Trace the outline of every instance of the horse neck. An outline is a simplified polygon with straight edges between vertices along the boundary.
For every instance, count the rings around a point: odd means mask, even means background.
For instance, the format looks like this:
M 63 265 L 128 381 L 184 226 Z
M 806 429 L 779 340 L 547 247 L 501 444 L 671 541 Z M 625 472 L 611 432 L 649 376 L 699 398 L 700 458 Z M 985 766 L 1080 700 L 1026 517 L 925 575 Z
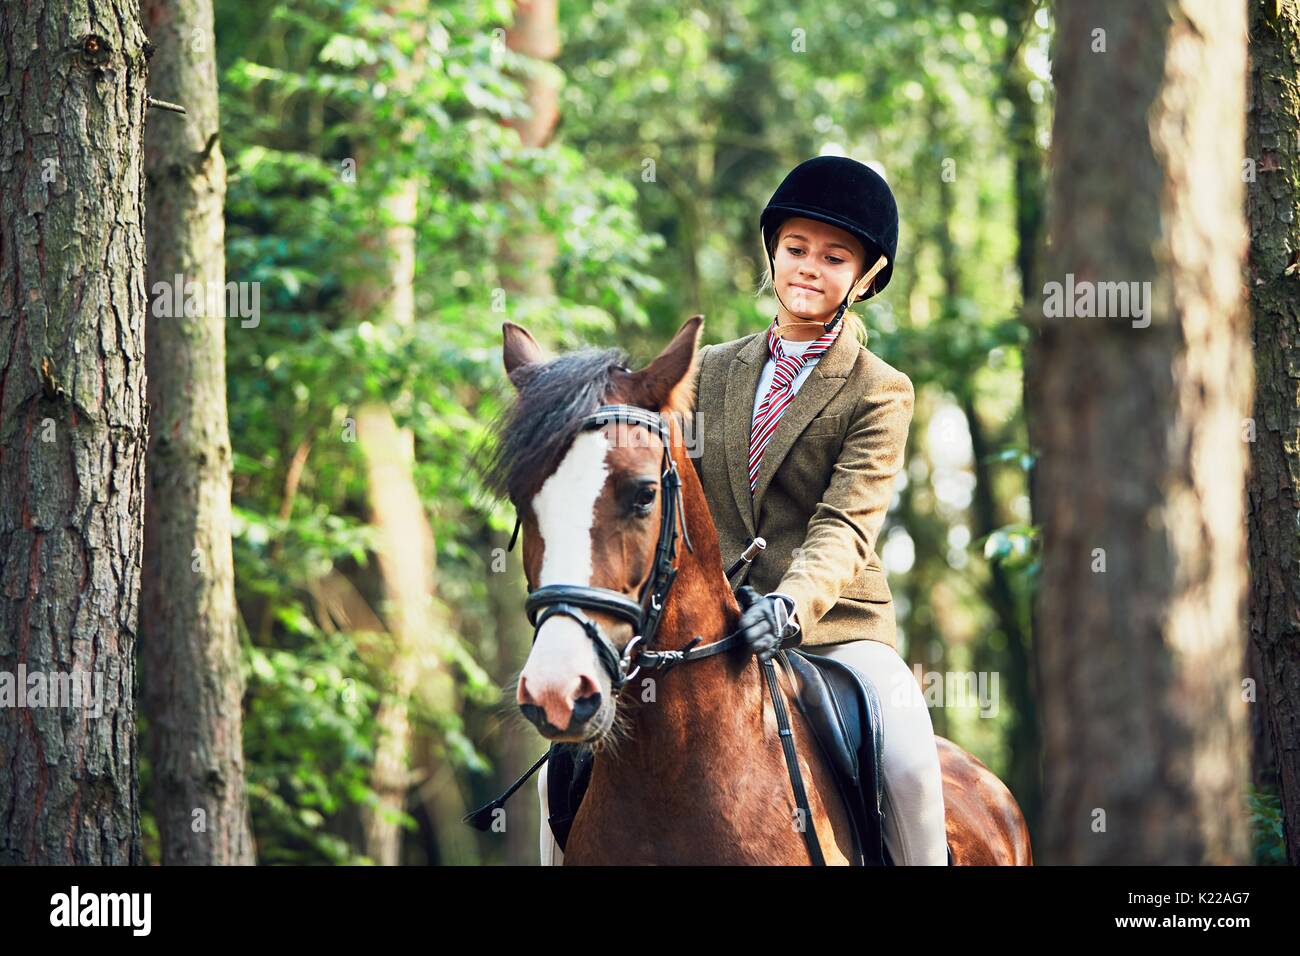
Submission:
M 667 598 L 655 642 L 657 650 L 682 650 L 696 635 L 703 636 L 705 643 L 720 639 L 735 629 L 740 615 L 740 609 L 723 568 L 720 542 L 699 477 L 682 444 L 675 440 L 671 450 L 681 485 L 682 518 L 692 546 L 688 550 L 682 537 L 678 539 L 677 575 Z M 719 659 L 728 658 L 739 662 L 739 655 L 721 655 Z
M 738 648 L 718 655 L 674 667 L 668 672 L 645 671 L 627 686 L 630 733 L 615 749 L 613 763 L 637 775 L 640 787 L 645 785 L 644 769 L 662 765 L 665 758 L 716 767 L 731 761 L 744 761 L 751 747 L 761 744 L 763 691 L 761 676 L 750 655 Z M 741 612 L 723 570 L 719 539 L 698 476 L 679 444 L 673 450 L 682 484 L 683 509 L 692 546 L 689 551 L 679 539 L 678 573 L 670 590 L 654 643 L 654 650 L 682 650 L 698 635 L 704 644 L 721 640 L 736 630 Z M 653 685 L 644 684 L 642 677 L 655 681 Z M 645 698 L 652 687 L 654 699 Z

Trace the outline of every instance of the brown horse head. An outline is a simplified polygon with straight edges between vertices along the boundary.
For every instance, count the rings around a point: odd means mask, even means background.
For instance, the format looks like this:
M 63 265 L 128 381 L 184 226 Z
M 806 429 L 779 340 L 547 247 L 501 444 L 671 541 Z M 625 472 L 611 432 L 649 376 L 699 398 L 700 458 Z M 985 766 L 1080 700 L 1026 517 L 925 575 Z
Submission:
M 518 393 L 500 431 L 488 483 L 510 498 L 522 522 L 524 567 L 529 590 L 556 584 L 602 587 L 636 601 L 652 572 L 663 514 L 661 483 L 665 449 L 659 436 L 642 427 L 617 421 L 584 431 L 578 427 L 582 418 L 604 404 L 626 404 L 665 414 L 671 438 L 669 453 L 678 462 L 684 453 L 679 419 L 689 413 L 692 367 L 702 322 L 700 315 L 687 321 L 657 358 L 638 372 L 625 367 L 626 355 L 617 349 L 586 349 L 549 360 L 533 337 L 520 325 L 504 322 L 504 368 Z M 594 643 L 577 619 L 556 613 L 542 622 L 517 684 L 516 703 L 544 737 L 557 741 L 595 743 L 606 738 L 614 727 L 618 705 L 613 680 L 599 658 Z M 586 607 L 582 609 L 621 654 L 634 637 L 631 623 L 613 614 Z

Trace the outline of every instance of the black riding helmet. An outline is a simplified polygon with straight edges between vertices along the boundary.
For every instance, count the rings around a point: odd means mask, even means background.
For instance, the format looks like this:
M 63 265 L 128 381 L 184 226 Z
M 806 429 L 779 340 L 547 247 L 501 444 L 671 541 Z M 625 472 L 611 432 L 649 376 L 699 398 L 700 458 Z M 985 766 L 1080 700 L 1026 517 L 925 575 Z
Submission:
M 877 275 L 870 289 L 856 301 L 862 301 L 884 289 L 892 275 L 898 236 L 898 212 L 893 194 L 885 180 L 868 166 L 846 157 L 821 156 L 804 161 L 789 173 L 775 191 L 760 217 L 760 226 L 768 256 L 770 273 L 775 283 L 774 246 L 780 225 L 790 217 L 800 216 L 826 223 L 847 231 L 864 245 L 868 267 L 883 253 L 889 261 Z M 823 327 L 829 332 L 850 304 L 846 296 L 835 317 Z

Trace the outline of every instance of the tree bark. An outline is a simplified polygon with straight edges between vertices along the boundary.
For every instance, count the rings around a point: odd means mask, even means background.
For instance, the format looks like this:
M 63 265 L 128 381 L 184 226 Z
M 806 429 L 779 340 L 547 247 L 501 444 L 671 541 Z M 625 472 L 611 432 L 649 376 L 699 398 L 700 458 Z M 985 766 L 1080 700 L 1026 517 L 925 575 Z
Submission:
M 0 864 L 132 864 L 140 861 L 133 684 L 142 544 L 146 421 L 144 343 L 143 129 L 146 106 L 146 40 L 134 1 L 102 0 L 91 7 L 70 2 L 0 4 L 0 281 L 0 677 L 11 694 L 33 691 L 32 675 L 60 684 L 59 707 L 11 697 L 0 709 Z M 66 697 L 85 675 L 90 697 Z
M 1241 282 L 1245 236 L 1241 168 L 1245 91 L 1245 12 L 1241 5 L 1210 0 L 1173 0 L 1166 4 L 1102 1 L 1059 5 L 1047 281 L 1149 283 L 1147 326 L 1131 305 L 1123 317 L 1082 317 L 1086 302 L 1054 317 L 1044 285 L 1038 386 L 1032 409 L 1041 425 L 1044 568 L 1036 646 L 1041 665 L 1040 710 L 1045 750 L 1045 808 L 1040 860 L 1055 863 L 1235 864 L 1248 861 L 1243 792 L 1247 779 L 1247 737 L 1242 689 L 1246 449 L 1240 432 L 1249 407 L 1251 368 Z
M 1011 108 L 1006 130 L 1008 145 L 1014 164 L 1014 202 L 1016 229 L 1016 261 L 1021 287 L 1020 314 L 1033 300 L 1036 263 L 1043 223 L 1044 183 L 1043 154 L 1037 138 L 1039 116 L 1030 92 L 1031 73 L 1025 61 L 1025 47 L 1034 28 L 1033 20 L 1038 4 L 1032 0 L 1005 0 L 1001 13 L 1009 26 L 1000 87 Z M 1028 625 L 1008 633 L 1009 692 L 1016 717 L 1010 729 L 1011 763 L 1007 782 L 1017 798 L 1032 835 L 1040 833 L 1042 792 L 1041 773 L 1041 743 L 1037 715 L 1037 680 L 1031 650 L 1032 636 L 1036 631 L 1036 615 L 1031 602 Z M 1036 430 L 1030 412 L 1037 357 L 1036 336 L 1031 335 L 1023 348 L 1023 403 L 1025 410 L 1025 433 L 1030 451 L 1037 449 Z M 976 418 L 971 431 L 977 471 L 976 511 L 988 513 L 978 489 L 986 483 L 981 462 L 981 431 Z M 1010 582 L 995 564 L 992 597 L 995 606 L 1014 607 Z M 1035 484 L 1036 464 L 1031 462 L 1025 478 L 1031 507 L 1030 522 L 1037 525 Z M 994 529 L 991 524 L 975 532 L 985 534 Z
M 497 254 L 501 262 L 503 286 L 511 293 L 549 299 L 555 293 L 549 269 L 557 256 L 557 244 L 554 234 L 544 229 L 534 229 L 523 235 L 510 236 L 498 245 Z M 515 19 L 506 32 L 506 45 L 512 52 L 541 61 L 553 61 L 560 51 L 557 0 L 518 0 L 515 5 Z M 549 143 L 559 118 L 559 93 L 549 74 L 537 69 L 518 79 L 525 88 L 525 98 L 530 111 L 528 117 L 504 119 L 503 125 L 515 129 L 524 148 L 542 149 Z M 537 182 L 536 191 L 540 193 L 545 185 Z M 508 200 L 510 191 L 508 187 L 503 198 Z M 541 197 L 534 195 L 527 197 L 536 201 Z
M 155 111 L 146 126 L 148 288 L 152 305 L 146 340 L 151 425 L 142 591 L 142 689 L 153 780 L 153 802 L 163 865 L 251 864 L 255 862 L 245 791 L 242 746 L 242 682 L 236 614 L 230 521 L 231 455 L 226 408 L 224 220 L 225 166 L 219 142 L 212 0 L 141 0 L 141 16 L 155 51 L 150 63 L 152 96 L 185 106 L 186 115 Z M 194 290 L 198 315 L 174 308 Z
M 1257 369 L 1249 503 L 1249 548 L 1251 565 L 1250 630 L 1254 663 L 1250 673 L 1260 684 L 1252 715 L 1258 727 L 1257 779 L 1275 778 L 1281 800 L 1288 862 L 1300 866 L 1300 448 L 1295 440 L 1300 428 L 1300 217 L 1300 13 L 1294 5 L 1252 0 L 1249 6 L 1251 74 L 1246 156 L 1255 163 L 1254 181 L 1247 184 L 1250 248 L 1249 285 L 1254 318 L 1253 333 Z

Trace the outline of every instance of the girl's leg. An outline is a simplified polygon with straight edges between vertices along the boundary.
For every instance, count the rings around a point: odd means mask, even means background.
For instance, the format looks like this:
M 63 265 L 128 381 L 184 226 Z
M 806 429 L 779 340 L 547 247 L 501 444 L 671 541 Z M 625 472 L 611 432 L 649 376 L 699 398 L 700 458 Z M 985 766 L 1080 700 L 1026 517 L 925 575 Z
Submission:
M 540 862 L 543 866 L 563 864 L 563 853 L 555 840 L 549 824 L 549 812 L 547 783 L 549 763 L 544 763 L 538 774 L 538 788 L 540 803 Z
M 800 651 L 823 654 L 855 668 L 874 685 L 881 705 L 884 790 L 884 839 L 894 862 L 899 865 L 947 865 L 947 848 L 941 771 L 932 723 L 923 695 L 912 673 L 894 648 L 877 641 L 859 640 L 835 645 L 799 647 Z

